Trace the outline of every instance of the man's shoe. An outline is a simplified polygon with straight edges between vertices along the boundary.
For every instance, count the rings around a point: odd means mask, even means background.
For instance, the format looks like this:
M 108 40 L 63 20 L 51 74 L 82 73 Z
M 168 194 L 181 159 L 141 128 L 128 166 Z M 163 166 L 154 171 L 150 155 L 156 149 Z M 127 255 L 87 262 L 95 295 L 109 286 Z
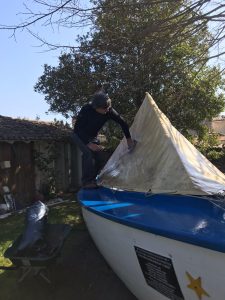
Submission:
M 82 186 L 82 188 L 87 189 L 94 189 L 98 188 L 98 185 L 94 182 L 89 182 L 91 183 L 87 183 Z

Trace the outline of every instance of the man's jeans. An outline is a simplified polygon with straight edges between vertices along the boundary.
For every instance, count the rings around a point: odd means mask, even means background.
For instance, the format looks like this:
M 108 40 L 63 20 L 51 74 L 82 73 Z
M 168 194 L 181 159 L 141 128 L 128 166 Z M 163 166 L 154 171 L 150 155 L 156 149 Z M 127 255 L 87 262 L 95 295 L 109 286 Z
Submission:
M 74 133 L 72 137 L 73 142 L 77 144 L 82 153 L 82 184 L 84 185 L 91 182 L 95 181 L 95 179 L 101 167 L 101 160 L 102 162 L 101 156 L 101 152 L 103 151 L 95 152 L 93 151 L 88 148 L 79 137 L 78 135 Z

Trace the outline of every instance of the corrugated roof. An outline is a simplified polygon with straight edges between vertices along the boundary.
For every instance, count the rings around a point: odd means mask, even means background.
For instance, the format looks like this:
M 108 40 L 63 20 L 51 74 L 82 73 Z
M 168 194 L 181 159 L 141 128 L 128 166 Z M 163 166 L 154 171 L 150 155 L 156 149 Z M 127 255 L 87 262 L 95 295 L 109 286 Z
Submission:
M 24 141 L 47 140 L 61 140 L 68 139 L 71 135 L 72 129 L 58 125 L 54 123 L 48 122 L 38 121 L 22 119 L 15 119 L 10 117 L 2 116 L 0 114 L 0 141 Z

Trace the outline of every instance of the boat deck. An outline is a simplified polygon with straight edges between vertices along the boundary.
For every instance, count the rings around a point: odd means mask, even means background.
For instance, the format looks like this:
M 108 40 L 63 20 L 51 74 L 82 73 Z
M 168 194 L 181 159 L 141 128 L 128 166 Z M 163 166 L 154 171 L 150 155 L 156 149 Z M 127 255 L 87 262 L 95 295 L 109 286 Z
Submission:
M 96 214 L 119 223 L 158 235 L 181 241 L 222 252 L 225 252 L 225 209 L 217 205 L 211 201 L 203 197 L 186 196 L 180 195 L 156 194 L 148 194 L 133 192 L 128 192 L 109 189 L 104 187 L 96 189 L 81 189 L 78 194 L 79 202 L 86 208 Z

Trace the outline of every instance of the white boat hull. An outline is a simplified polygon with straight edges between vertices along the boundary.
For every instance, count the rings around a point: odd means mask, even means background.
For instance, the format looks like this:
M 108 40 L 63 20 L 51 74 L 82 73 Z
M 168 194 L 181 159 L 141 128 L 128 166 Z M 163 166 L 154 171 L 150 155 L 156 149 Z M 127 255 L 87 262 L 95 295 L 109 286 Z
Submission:
M 140 300 L 162 300 L 173 299 L 179 300 L 183 299 L 188 300 L 208 299 L 215 300 L 225 300 L 225 255 L 221 252 L 215 251 L 153 234 L 112 221 L 82 207 L 83 214 L 86 224 L 91 235 L 98 248 L 110 266 L 125 284 L 132 293 Z M 173 284 L 169 283 L 167 279 L 169 273 L 174 277 Z

